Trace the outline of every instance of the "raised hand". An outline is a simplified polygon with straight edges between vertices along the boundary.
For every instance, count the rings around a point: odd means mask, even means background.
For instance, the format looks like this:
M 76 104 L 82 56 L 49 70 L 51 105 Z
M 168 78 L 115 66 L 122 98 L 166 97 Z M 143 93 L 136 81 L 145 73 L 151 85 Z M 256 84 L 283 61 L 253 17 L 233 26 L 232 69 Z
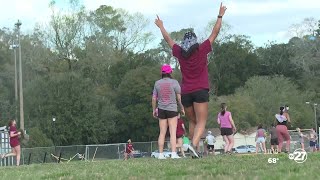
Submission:
M 159 28 L 163 27 L 163 21 L 159 18 L 158 14 L 156 20 L 155 18 L 155 23 Z
M 227 8 L 225 7 L 227 6 L 223 6 L 222 1 L 220 5 L 219 16 L 223 16 L 224 15 Z

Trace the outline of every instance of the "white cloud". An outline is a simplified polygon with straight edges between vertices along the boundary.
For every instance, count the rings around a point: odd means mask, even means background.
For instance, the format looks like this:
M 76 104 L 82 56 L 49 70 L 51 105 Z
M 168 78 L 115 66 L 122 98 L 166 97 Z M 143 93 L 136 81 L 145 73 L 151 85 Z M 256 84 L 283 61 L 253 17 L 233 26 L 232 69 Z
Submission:
M 144 14 L 145 15 L 153 15 L 158 13 L 161 14 L 174 13 L 174 11 L 169 11 L 172 7 L 182 5 L 189 4 L 193 2 L 192 0 L 94 0 L 96 1 L 88 0 L 83 0 L 85 5 L 88 9 L 93 10 L 97 8 L 101 5 L 108 5 L 112 6 L 116 8 L 121 8 L 126 10 L 132 13 L 139 12 Z
M 13 27 L 13 25 L 19 18 L 22 22 L 22 28 L 32 28 L 34 24 L 34 23 L 43 21 L 47 18 L 48 14 L 48 8 L 49 0 L 29 0 L 25 1 L 21 0 L 7 0 L 9 1 L 5 1 L 1 2 L 0 13 L 0 18 L 1 26 Z
M 312 10 L 320 9 L 320 1 L 318 0 L 278 0 L 260 1 L 256 0 L 242 1 L 230 0 L 226 2 L 228 14 L 233 15 L 262 15 L 276 13 L 284 13 L 287 11 L 296 11 L 297 13 L 301 10 L 309 10 L 314 9 Z
M 224 4 L 228 7 L 224 20 L 233 26 L 232 31 L 238 34 L 245 34 L 250 36 L 258 41 L 263 41 L 266 39 L 272 40 L 276 39 L 281 40 L 285 40 L 289 36 L 287 32 L 291 24 L 298 23 L 302 21 L 304 17 L 312 17 L 319 18 L 320 0 L 224 0 Z M 124 9 L 132 13 L 139 12 L 146 16 L 150 20 L 150 29 L 158 34 L 159 33 L 152 23 L 155 14 L 159 14 L 164 21 L 166 26 L 169 31 L 175 31 L 187 27 L 191 25 L 197 29 L 201 29 L 206 26 L 209 21 L 215 18 L 218 12 L 220 1 L 206 0 L 122 0 L 80 0 L 85 6 L 87 10 L 95 10 L 101 5 L 109 5 L 118 8 Z M 0 27 L 6 27 L 13 28 L 15 22 L 19 19 L 23 22 L 22 29 L 24 31 L 33 29 L 35 23 L 45 23 L 49 21 L 51 12 L 48 6 L 51 0 L 1 0 L 0 13 Z M 56 0 L 58 8 L 64 12 L 68 12 L 68 0 Z

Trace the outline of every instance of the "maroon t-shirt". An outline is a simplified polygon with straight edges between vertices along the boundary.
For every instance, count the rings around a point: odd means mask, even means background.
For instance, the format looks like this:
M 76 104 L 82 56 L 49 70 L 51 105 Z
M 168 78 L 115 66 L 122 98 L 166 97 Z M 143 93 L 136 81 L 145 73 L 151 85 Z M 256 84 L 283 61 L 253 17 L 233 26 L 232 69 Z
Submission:
M 133 144 L 129 144 L 129 142 L 126 147 L 126 153 L 131 153 L 133 150 Z
M 172 49 L 173 56 L 177 58 L 180 64 L 182 75 L 182 79 L 181 88 L 182 94 L 186 94 L 205 89 L 209 90 L 208 67 L 207 68 L 208 53 L 212 51 L 212 49 L 210 41 L 208 39 L 199 45 L 199 49 L 192 54 L 188 59 L 184 58 L 181 54 L 181 47 L 175 43 Z
M 184 123 L 182 119 L 180 118 L 179 118 L 177 123 L 177 127 L 176 134 L 178 136 L 182 136 L 184 134 L 184 130 L 182 126 Z
M 19 142 L 19 137 L 17 136 L 13 137 L 10 137 L 10 145 L 11 147 L 15 147 L 19 145 L 20 145 Z M 12 131 L 15 135 L 17 132 L 17 130 L 15 126 L 10 126 L 9 131 L 10 135 Z

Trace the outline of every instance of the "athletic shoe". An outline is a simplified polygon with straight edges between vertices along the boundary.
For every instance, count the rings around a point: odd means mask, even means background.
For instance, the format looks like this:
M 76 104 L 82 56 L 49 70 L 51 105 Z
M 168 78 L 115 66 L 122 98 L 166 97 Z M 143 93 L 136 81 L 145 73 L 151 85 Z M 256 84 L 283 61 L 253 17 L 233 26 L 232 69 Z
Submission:
M 176 152 L 173 152 L 171 155 L 171 159 L 179 159 L 182 158 L 178 156 Z
M 1 158 L 2 160 L 5 156 L 5 154 L 1 154 Z
M 163 153 L 159 153 L 158 159 L 166 159 L 166 158 Z
M 189 148 L 194 155 L 193 157 L 198 158 L 199 158 L 199 156 L 192 146 L 189 145 Z

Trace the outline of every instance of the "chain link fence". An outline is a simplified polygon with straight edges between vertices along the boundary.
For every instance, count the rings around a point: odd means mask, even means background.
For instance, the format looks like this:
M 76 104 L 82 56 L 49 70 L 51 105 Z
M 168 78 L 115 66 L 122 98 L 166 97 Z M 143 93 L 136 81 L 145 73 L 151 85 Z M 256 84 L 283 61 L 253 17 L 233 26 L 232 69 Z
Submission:
M 115 159 L 123 159 L 126 143 L 120 143 L 116 144 L 108 144 L 86 145 L 61 146 L 49 147 L 22 148 L 21 153 L 21 164 L 23 165 L 45 163 L 56 163 L 58 162 L 63 163 L 73 161 L 85 161 Z M 158 144 L 156 140 L 151 142 L 133 142 L 134 150 L 134 157 L 138 158 L 143 157 L 141 158 L 151 157 L 152 152 L 158 149 Z M 251 145 L 254 151 L 256 144 L 255 137 L 255 133 L 248 135 L 235 134 L 235 141 L 234 148 L 241 146 L 246 146 Z M 1 153 L 7 153 L 11 151 L 8 134 L 4 132 L 1 132 L 1 144 L 0 149 Z M 298 133 L 294 131 L 290 131 L 291 141 L 291 150 L 293 150 L 301 147 Z M 215 149 L 218 154 L 223 152 L 225 142 L 221 136 L 216 136 Z M 1 160 L 0 163 L 1 166 L 8 166 L 15 165 L 15 158 L 10 157 Z M 204 141 L 200 141 L 200 149 L 203 153 L 207 151 L 204 145 Z M 163 149 L 170 149 L 170 142 L 166 141 Z M 307 138 L 304 141 L 307 152 L 309 148 L 309 142 Z M 270 147 L 270 141 L 268 137 L 266 144 L 268 150 Z M 307 130 L 302 133 L 307 134 L 311 131 Z

